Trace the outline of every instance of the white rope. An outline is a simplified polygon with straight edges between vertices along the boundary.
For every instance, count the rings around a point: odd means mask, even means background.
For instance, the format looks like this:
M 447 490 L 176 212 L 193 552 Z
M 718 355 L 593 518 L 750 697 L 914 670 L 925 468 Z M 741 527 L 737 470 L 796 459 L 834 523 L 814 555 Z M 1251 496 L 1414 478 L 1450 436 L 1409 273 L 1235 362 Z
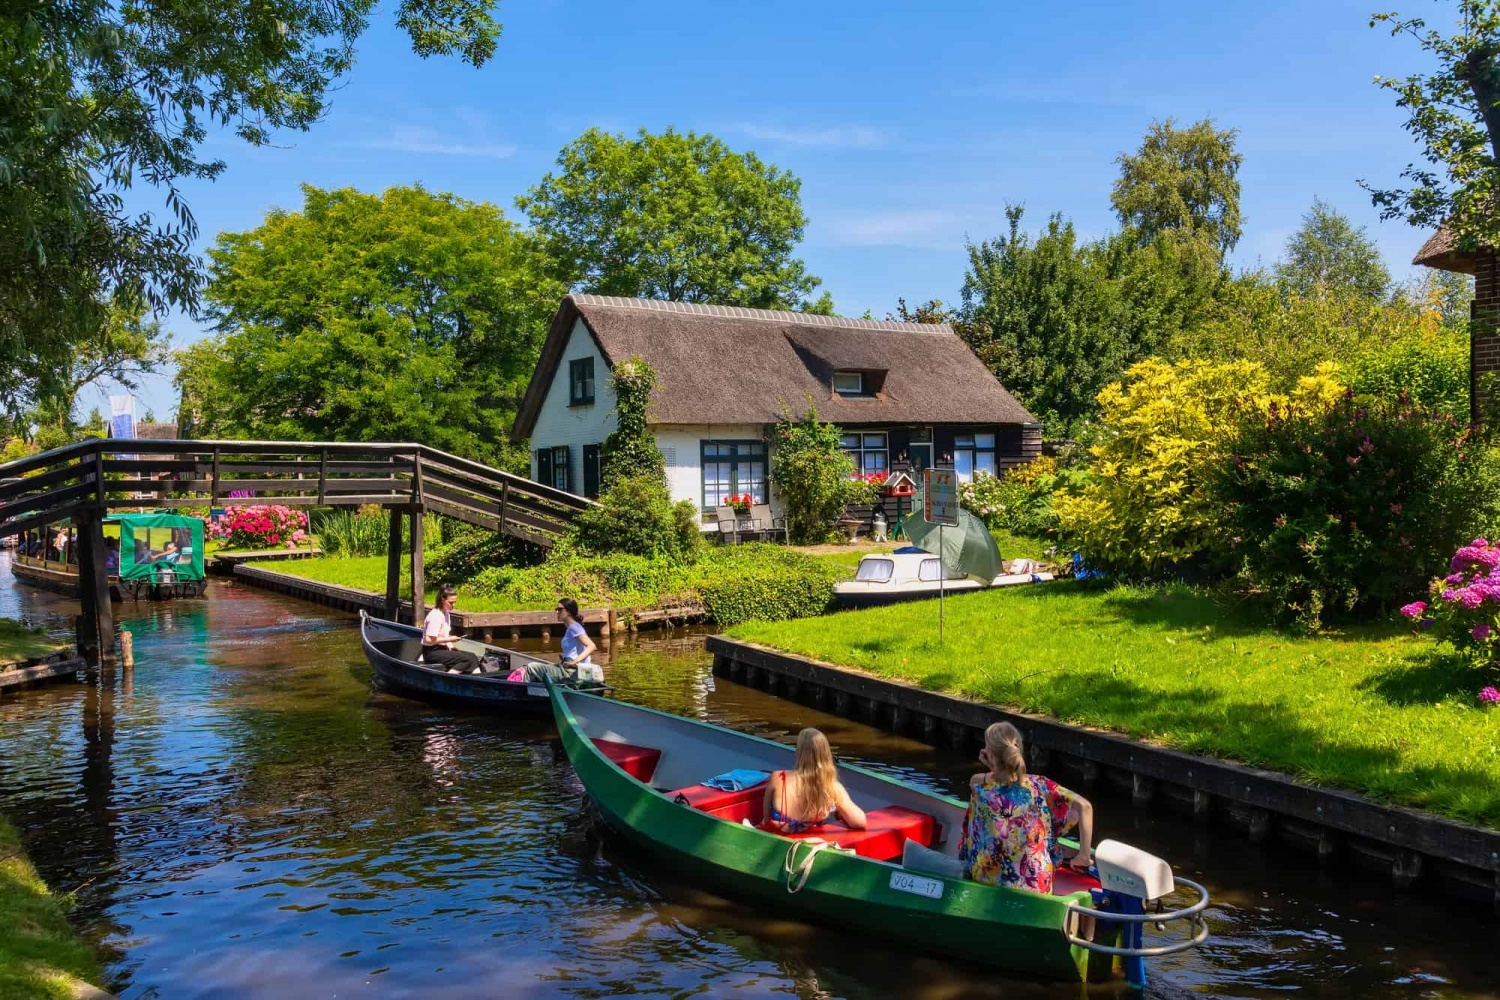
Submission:
M 784 872 L 787 877 L 787 889 L 789 893 L 796 893 L 805 885 L 809 877 L 816 856 L 825 849 L 831 849 L 839 853 L 854 854 L 853 850 L 842 849 L 836 844 L 817 838 L 810 838 L 803 840 L 794 840 L 791 844 L 784 862 Z M 810 847 L 809 853 L 799 862 L 797 858 L 798 848 L 804 844 Z

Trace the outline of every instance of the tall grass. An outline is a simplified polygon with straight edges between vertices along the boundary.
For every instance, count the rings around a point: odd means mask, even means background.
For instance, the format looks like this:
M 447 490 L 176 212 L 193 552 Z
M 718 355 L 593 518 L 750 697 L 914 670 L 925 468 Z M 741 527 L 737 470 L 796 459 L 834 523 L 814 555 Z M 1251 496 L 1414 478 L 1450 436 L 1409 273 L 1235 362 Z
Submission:
M 367 505 L 352 511 L 345 509 L 325 510 L 314 519 L 315 531 L 319 546 L 324 554 L 344 558 L 383 556 L 387 554 L 389 535 L 389 513 L 379 506 Z M 425 547 L 431 548 L 441 545 L 443 540 L 442 520 L 435 514 L 426 514 L 423 519 Z M 410 527 L 403 521 L 403 533 Z

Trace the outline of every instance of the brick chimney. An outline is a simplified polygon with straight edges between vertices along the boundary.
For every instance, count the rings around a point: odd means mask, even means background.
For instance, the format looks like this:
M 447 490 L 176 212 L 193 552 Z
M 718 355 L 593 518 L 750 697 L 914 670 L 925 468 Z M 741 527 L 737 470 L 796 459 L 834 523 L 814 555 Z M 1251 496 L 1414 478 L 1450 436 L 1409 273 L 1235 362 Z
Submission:
M 1459 251 L 1452 233 L 1445 226 L 1432 236 L 1417 253 L 1412 263 L 1448 271 L 1473 275 L 1475 279 L 1475 296 L 1471 304 L 1470 327 L 1470 376 L 1471 422 L 1480 423 L 1485 407 L 1480 388 L 1485 376 L 1500 371 L 1500 265 L 1494 248 L 1482 247 L 1474 251 Z

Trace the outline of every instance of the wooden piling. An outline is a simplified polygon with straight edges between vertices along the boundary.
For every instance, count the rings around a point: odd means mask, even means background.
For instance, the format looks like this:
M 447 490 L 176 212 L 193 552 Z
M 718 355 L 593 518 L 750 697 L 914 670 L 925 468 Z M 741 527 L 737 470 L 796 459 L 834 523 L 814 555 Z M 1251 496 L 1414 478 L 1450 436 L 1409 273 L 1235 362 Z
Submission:
M 423 512 L 420 505 L 414 505 L 409 508 L 410 526 L 410 539 L 413 624 L 419 627 L 423 624 L 426 612 L 425 603 L 425 586 L 423 556 Z
M 397 621 L 400 610 L 400 600 L 399 595 L 402 546 L 402 512 L 400 508 L 394 507 L 389 510 L 389 526 L 386 589 L 384 611 L 384 616 L 387 620 Z

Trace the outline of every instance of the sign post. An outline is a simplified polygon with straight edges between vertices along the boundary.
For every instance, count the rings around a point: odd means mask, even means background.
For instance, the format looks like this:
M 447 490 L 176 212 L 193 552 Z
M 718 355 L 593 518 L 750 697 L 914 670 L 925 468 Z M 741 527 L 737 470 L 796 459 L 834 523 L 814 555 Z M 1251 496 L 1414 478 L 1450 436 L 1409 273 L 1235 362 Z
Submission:
M 939 629 L 940 645 L 943 641 L 945 617 L 945 589 L 946 567 L 943 561 L 943 530 L 945 526 L 958 526 L 959 501 L 956 474 L 953 469 L 930 469 L 924 470 L 924 519 L 928 524 L 938 524 L 939 548 L 939 604 L 940 608 Z

